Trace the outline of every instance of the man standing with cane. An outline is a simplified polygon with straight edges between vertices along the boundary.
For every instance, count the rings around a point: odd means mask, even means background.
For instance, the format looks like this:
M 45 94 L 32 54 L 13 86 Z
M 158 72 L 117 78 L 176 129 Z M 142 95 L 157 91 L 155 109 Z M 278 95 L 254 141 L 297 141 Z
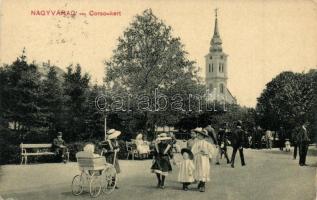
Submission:
M 243 166 L 247 165 L 245 163 L 243 151 L 244 142 L 245 139 L 244 134 L 245 134 L 243 129 L 242 128 L 242 121 L 240 120 L 238 120 L 236 126 L 236 127 L 232 134 L 231 142 L 233 150 L 231 160 L 231 167 L 234 168 L 234 163 L 236 154 L 239 149 L 239 152 L 241 161 L 241 165 Z

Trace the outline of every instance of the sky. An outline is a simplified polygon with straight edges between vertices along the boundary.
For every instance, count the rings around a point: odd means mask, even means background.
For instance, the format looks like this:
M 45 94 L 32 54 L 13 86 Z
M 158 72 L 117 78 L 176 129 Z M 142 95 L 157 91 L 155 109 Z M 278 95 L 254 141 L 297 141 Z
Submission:
M 118 39 L 133 20 L 136 14 L 141 14 L 146 8 L 151 8 L 155 15 L 173 28 L 172 36 L 180 37 L 190 59 L 196 61 L 202 78 L 205 76 L 205 64 L 204 57 L 208 52 L 213 31 L 215 18 L 214 9 L 218 8 L 218 22 L 220 35 L 222 39 L 224 52 L 228 54 L 228 88 L 235 97 L 240 105 L 254 107 L 257 99 L 269 81 L 282 71 L 304 72 L 312 68 L 317 68 L 317 1 L 309 0 L 238 0 L 234 1 L 202 0 L 158 0 L 154 1 L 146 0 L 79 0 L 75 1 L 65 0 L 1 0 L 0 29 L 0 63 L 12 63 L 21 53 L 24 46 L 29 63 L 35 60 L 38 64 L 47 61 L 64 69 L 71 64 L 80 63 L 84 71 L 90 73 L 92 82 L 101 84 L 104 77 L 104 61 L 109 60 L 118 43 Z M 41 11 L 72 10 L 77 11 L 76 17 L 67 17 L 47 15 L 35 16 L 30 11 Z M 121 16 L 89 16 L 90 11 L 120 12 Z M 85 12 L 86 16 L 77 15 L 80 12 Z

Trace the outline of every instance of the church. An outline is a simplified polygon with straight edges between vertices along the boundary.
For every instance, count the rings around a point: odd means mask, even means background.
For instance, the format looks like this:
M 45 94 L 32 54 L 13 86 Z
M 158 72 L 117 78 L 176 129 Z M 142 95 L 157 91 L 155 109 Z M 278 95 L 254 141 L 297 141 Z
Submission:
M 231 93 L 227 87 L 228 74 L 228 70 L 227 61 L 228 55 L 223 52 L 222 45 L 222 40 L 221 40 L 218 27 L 217 11 L 216 9 L 215 20 L 214 31 L 213 36 L 210 43 L 209 53 L 205 57 L 205 61 L 206 65 L 205 69 L 205 80 L 206 88 L 210 98 L 209 99 L 213 101 L 224 102 L 231 104 L 236 104 L 237 102 L 235 97 Z

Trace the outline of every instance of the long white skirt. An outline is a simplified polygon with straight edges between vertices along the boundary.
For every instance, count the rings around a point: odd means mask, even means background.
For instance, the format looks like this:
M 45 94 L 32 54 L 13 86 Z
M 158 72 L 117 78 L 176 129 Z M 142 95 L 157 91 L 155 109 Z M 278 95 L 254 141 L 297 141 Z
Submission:
M 209 156 L 203 155 L 196 155 L 194 160 L 195 168 L 194 176 L 196 181 L 209 182 L 210 180 L 210 161 Z

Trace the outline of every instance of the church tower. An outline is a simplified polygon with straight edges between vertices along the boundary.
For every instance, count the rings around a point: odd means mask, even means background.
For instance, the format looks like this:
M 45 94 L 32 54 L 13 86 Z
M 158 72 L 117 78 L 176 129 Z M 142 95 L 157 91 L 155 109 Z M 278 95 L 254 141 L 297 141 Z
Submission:
M 236 103 L 235 99 L 227 88 L 228 73 L 227 60 L 228 55 L 223 52 L 222 45 L 222 41 L 220 37 L 218 25 L 217 10 L 216 8 L 215 13 L 215 20 L 214 31 L 213 36 L 210 43 L 209 53 L 205 57 L 206 69 L 205 71 L 206 77 L 205 79 L 206 87 L 212 96 L 213 100 L 220 101 L 224 101 L 228 103 Z

